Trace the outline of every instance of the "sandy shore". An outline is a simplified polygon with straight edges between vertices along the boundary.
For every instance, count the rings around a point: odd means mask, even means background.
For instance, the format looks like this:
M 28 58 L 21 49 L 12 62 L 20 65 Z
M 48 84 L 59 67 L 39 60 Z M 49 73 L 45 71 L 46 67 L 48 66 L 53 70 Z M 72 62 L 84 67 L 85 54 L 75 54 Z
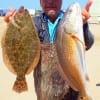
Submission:
M 28 86 L 28 91 L 23 93 L 19 94 L 13 91 L 12 88 L 14 82 L 16 78 L 16 76 L 10 72 L 9 71 L 5 65 L 3 61 L 2 54 L 1 43 L 0 46 L 0 98 L 2 98 L 2 100 L 37 100 L 36 97 L 35 91 L 34 89 L 34 85 L 33 72 L 32 72 L 27 76 L 26 77 L 27 82 Z M 97 83 L 100 84 L 100 32 L 99 34 L 100 30 L 100 25 L 92 24 L 90 24 L 91 31 L 92 31 L 95 37 L 95 42 L 92 48 L 86 52 L 87 69 L 88 74 L 90 78 L 90 82 L 88 83 L 88 87 L 90 95 L 93 97 L 93 100 L 100 100 L 100 86 L 96 86 Z M 1 37 L 3 32 L 4 32 L 6 24 L 4 22 L 2 18 L 0 18 L 0 43 L 1 41 Z
M 92 98 L 93 96 L 93 100 L 100 100 L 100 24 L 90 24 L 90 28 L 93 34 L 94 34 L 95 40 L 94 44 L 91 49 L 86 52 L 87 67 L 89 76 L 90 78 L 90 84 L 88 85 L 89 89 L 89 93 L 90 91 Z M 96 86 L 96 84 L 99 84 L 99 86 Z

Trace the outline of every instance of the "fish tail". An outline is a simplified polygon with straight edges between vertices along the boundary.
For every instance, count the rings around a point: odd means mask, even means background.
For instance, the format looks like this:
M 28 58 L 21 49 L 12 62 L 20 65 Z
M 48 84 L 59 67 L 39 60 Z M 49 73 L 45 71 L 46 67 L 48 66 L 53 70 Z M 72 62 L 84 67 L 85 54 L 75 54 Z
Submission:
M 78 100 L 93 100 L 91 97 L 87 96 L 81 97 L 83 96 L 79 96 Z
M 22 91 L 27 91 L 28 89 L 27 84 L 25 79 L 21 80 L 16 79 L 16 80 L 13 86 L 13 90 L 19 93 L 24 92 Z
M 87 97 L 79 97 L 78 100 L 89 100 L 89 98 Z
M 94 100 L 92 98 L 88 92 L 89 91 L 80 91 L 78 98 L 78 100 Z

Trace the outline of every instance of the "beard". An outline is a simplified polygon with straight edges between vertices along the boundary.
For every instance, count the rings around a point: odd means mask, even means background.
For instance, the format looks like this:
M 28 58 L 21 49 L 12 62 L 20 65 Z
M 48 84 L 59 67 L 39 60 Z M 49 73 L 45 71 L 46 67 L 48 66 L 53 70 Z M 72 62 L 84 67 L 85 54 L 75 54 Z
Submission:
M 57 16 L 57 15 L 56 11 L 52 10 L 48 11 L 47 15 L 53 17 Z

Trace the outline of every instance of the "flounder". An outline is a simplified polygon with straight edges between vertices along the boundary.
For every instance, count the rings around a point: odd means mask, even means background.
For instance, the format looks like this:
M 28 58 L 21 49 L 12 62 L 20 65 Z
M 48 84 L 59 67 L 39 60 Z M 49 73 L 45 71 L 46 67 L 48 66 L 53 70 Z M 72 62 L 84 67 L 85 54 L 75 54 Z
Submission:
M 31 17 L 27 9 L 25 9 L 22 13 L 19 8 L 19 10 L 15 11 L 15 13 L 12 17 L 9 23 L 8 24 L 5 34 L 3 34 L 2 41 L 2 49 L 4 61 L 9 70 L 14 73 L 17 77 L 15 82 L 13 88 L 16 92 L 20 92 L 19 93 L 27 90 L 27 84 L 25 79 L 25 75 L 30 73 L 36 66 L 39 60 L 40 54 L 40 41 L 37 32 L 34 22 Z
M 60 21 L 59 25 L 57 29 L 56 46 L 57 51 L 59 60 L 60 63 L 65 76 L 66 80 L 68 83 L 68 85 L 76 91 L 79 91 L 79 100 L 90 100 L 87 93 L 86 82 L 86 77 L 84 77 L 88 75 L 86 73 L 86 69 L 85 52 L 85 46 L 83 34 L 83 25 L 81 12 L 81 8 L 79 4 L 78 3 L 74 3 L 70 5 L 66 11 L 61 21 Z

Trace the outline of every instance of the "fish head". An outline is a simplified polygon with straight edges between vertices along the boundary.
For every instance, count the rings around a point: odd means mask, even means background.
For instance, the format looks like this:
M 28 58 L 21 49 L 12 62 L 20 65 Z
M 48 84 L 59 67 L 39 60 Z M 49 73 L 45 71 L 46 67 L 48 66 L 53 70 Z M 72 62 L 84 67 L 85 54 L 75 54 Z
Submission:
M 18 28 L 22 28 L 25 24 L 27 21 L 26 19 L 28 19 L 30 15 L 29 14 L 27 9 L 24 9 L 22 12 L 19 8 L 18 11 L 17 9 L 15 13 L 12 17 L 12 18 L 11 22 L 14 26 Z
M 79 35 L 83 35 L 83 23 L 82 19 L 81 8 L 79 4 L 80 3 L 74 2 L 76 3 L 71 4 L 67 9 L 65 13 L 61 23 L 62 23 L 62 28 L 63 26 L 64 33 L 75 35 L 79 37 L 79 38 L 84 37 Z

